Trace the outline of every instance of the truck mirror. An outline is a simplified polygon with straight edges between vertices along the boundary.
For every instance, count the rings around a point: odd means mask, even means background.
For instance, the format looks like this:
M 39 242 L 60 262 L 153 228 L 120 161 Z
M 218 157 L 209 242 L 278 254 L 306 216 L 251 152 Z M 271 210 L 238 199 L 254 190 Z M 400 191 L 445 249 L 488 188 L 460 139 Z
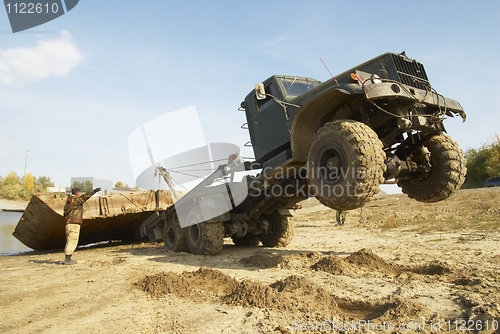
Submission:
M 262 100 L 266 99 L 266 94 L 264 85 L 261 83 L 257 83 L 259 84 L 255 84 L 255 91 L 257 100 Z

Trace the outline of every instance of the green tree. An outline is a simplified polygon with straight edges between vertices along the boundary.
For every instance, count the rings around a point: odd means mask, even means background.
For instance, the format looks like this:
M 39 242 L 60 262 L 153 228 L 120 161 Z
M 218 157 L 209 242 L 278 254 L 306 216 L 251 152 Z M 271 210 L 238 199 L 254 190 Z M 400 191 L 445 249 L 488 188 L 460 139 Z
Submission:
M 91 181 L 90 180 L 86 180 L 85 183 L 84 188 L 83 186 L 82 192 L 86 192 L 84 193 L 91 192 L 93 189 L 93 185 Z
M 478 149 L 468 149 L 465 154 L 467 161 L 467 170 L 466 179 L 463 188 L 473 188 L 482 187 L 484 181 L 490 177 L 500 175 L 500 137 L 497 133 L 496 138 L 493 142 L 484 145 Z
M 47 187 L 53 187 L 54 185 L 55 184 L 51 181 L 50 177 L 45 176 L 41 176 L 37 178 L 35 182 L 36 189 L 42 191 L 47 189 Z
M 87 179 L 83 182 L 77 181 L 73 181 L 71 188 L 78 188 L 83 193 L 87 193 L 93 190 L 93 185 L 91 181 Z
M 35 181 L 35 177 L 30 173 L 28 173 L 26 174 L 25 183 L 25 198 L 31 198 L 34 192 Z
M 12 171 L 4 177 L 0 176 L 0 198 L 15 200 L 22 198 L 27 199 L 31 198 L 34 192 L 39 191 L 43 192 L 49 187 L 53 187 L 54 183 L 50 179 L 50 177 L 43 176 L 36 178 L 31 173 L 27 173 L 25 177 L 19 177 L 16 172 Z
M 71 186 L 72 190 L 73 188 L 77 188 L 81 190 L 79 191 L 83 191 L 82 189 L 84 188 L 84 184 L 83 182 L 75 181 L 74 181 Z
M 490 143 L 488 150 L 490 154 L 489 158 L 486 161 L 486 170 L 489 176 L 491 177 L 500 175 L 500 136 L 496 133 L 495 140 L 491 145 Z
M 12 185 L 21 184 L 21 181 L 19 177 L 15 171 L 11 171 L 7 176 L 5 176 L 3 184 L 6 185 Z
M 0 198 L 3 198 L 11 200 L 15 200 L 19 199 L 23 191 L 23 186 L 20 179 L 16 173 L 13 171 L 3 178 L 3 181 L 0 187 Z
M 462 188 L 474 188 L 481 187 L 482 183 L 488 178 L 488 174 L 486 170 L 486 162 L 490 156 L 489 152 L 483 148 L 479 149 L 475 149 L 471 148 L 466 151 L 465 156 L 467 160 L 467 172 L 465 181 Z
M 128 188 L 129 186 L 129 185 L 122 182 L 123 181 L 117 181 L 119 182 L 115 183 L 115 188 Z
M 3 198 L 11 200 L 15 200 L 20 199 L 24 189 L 23 190 L 23 185 L 19 184 L 9 184 L 5 185 L 5 183 L 0 189 L 0 198 Z

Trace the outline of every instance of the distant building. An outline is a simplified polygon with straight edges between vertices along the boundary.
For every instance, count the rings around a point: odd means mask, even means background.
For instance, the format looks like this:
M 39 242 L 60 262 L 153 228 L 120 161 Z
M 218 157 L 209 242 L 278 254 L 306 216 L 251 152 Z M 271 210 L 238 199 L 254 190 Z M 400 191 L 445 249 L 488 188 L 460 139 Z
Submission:
M 52 193 L 65 193 L 66 191 L 66 187 L 47 187 L 47 192 Z
M 108 196 L 111 192 L 113 188 L 113 182 L 110 180 L 99 179 L 92 177 L 71 177 L 71 188 L 79 188 L 83 194 L 84 193 L 89 192 L 96 188 L 101 188 L 101 190 L 98 194 L 101 196 Z

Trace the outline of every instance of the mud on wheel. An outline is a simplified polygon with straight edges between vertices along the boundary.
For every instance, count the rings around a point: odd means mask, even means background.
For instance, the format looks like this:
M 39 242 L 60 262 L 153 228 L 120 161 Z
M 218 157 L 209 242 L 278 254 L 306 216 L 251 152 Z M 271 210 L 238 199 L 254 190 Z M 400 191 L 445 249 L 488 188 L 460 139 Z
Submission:
M 218 222 L 210 223 L 202 221 L 201 215 L 198 210 L 193 210 L 188 215 L 187 219 L 188 223 L 195 223 L 185 228 L 187 245 L 191 253 L 201 255 L 214 255 L 220 253 L 223 247 L 224 241 L 224 227 L 223 222 Z
M 465 179 L 466 171 L 466 160 L 461 149 L 457 146 L 459 145 L 446 134 L 440 134 L 434 136 L 424 145 L 430 153 L 430 168 L 424 176 L 419 178 L 397 180 L 398 185 L 409 197 L 422 202 L 437 202 L 446 199 L 459 190 Z
M 188 250 L 187 242 L 185 234 L 185 230 L 181 228 L 178 219 L 176 215 L 165 218 L 163 235 L 164 245 L 166 249 L 178 252 L 187 252 Z
M 369 127 L 363 123 L 351 120 L 338 120 L 326 124 L 317 130 L 316 134 L 312 141 L 308 155 L 308 179 L 311 193 L 323 204 L 333 209 L 342 210 L 349 210 L 361 207 L 379 190 L 379 186 L 384 180 L 383 175 L 386 169 L 384 161 L 385 157 L 383 146 L 376 133 Z
M 264 246 L 271 247 L 284 247 L 288 245 L 292 240 L 294 235 L 295 225 L 293 221 L 291 221 L 286 217 L 281 215 L 276 210 L 270 214 L 264 214 L 260 216 L 260 219 L 265 220 L 269 225 L 268 229 L 268 233 L 260 235 L 260 240 Z

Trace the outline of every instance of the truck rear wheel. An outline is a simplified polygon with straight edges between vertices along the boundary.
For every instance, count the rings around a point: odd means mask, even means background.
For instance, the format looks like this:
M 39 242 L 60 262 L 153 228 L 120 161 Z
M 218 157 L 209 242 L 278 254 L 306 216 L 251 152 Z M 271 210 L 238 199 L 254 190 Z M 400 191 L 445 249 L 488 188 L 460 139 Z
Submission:
M 251 233 L 247 233 L 247 234 L 240 238 L 231 237 L 235 246 L 244 247 L 254 247 L 259 245 L 260 241 L 259 235 L 258 235 Z
M 163 239 L 164 241 L 164 247 L 169 250 L 177 252 L 187 252 L 188 250 L 187 242 L 185 234 L 185 230 L 181 228 L 177 217 L 170 217 L 165 220 Z
M 193 212 L 188 215 L 188 222 L 199 222 L 185 228 L 186 234 L 187 245 L 191 253 L 199 255 L 216 255 L 222 251 L 224 240 L 224 227 L 223 222 L 210 223 L 201 221 L 201 215 L 197 212 Z
M 337 210 L 351 210 L 361 207 L 379 191 L 379 187 L 384 181 L 383 175 L 386 169 L 384 161 L 385 157 L 383 146 L 376 133 L 369 127 L 363 123 L 351 120 L 339 120 L 326 124 L 318 129 L 310 147 L 308 158 L 308 179 L 311 193 L 324 205 Z
M 284 247 L 288 245 L 292 240 L 294 235 L 295 225 L 293 221 L 289 221 L 287 217 L 280 215 L 278 211 L 274 211 L 274 212 L 268 215 L 264 214 L 260 216 L 260 219 L 264 219 L 269 225 L 267 234 L 260 235 L 260 240 L 264 246 L 271 247 Z
M 459 145 L 444 133 L 434 136 L 424 145 L 430 153 L 430 167 L 428 172 L 424 176 L 417 179 L 411 179 L 397 180 L 398 185 L 409 197 L 421 202 L 437 202 L 448 198 L 459 189 L 465 180 L 466 170 L 466 160 L 461 149 L 457 146 Z

